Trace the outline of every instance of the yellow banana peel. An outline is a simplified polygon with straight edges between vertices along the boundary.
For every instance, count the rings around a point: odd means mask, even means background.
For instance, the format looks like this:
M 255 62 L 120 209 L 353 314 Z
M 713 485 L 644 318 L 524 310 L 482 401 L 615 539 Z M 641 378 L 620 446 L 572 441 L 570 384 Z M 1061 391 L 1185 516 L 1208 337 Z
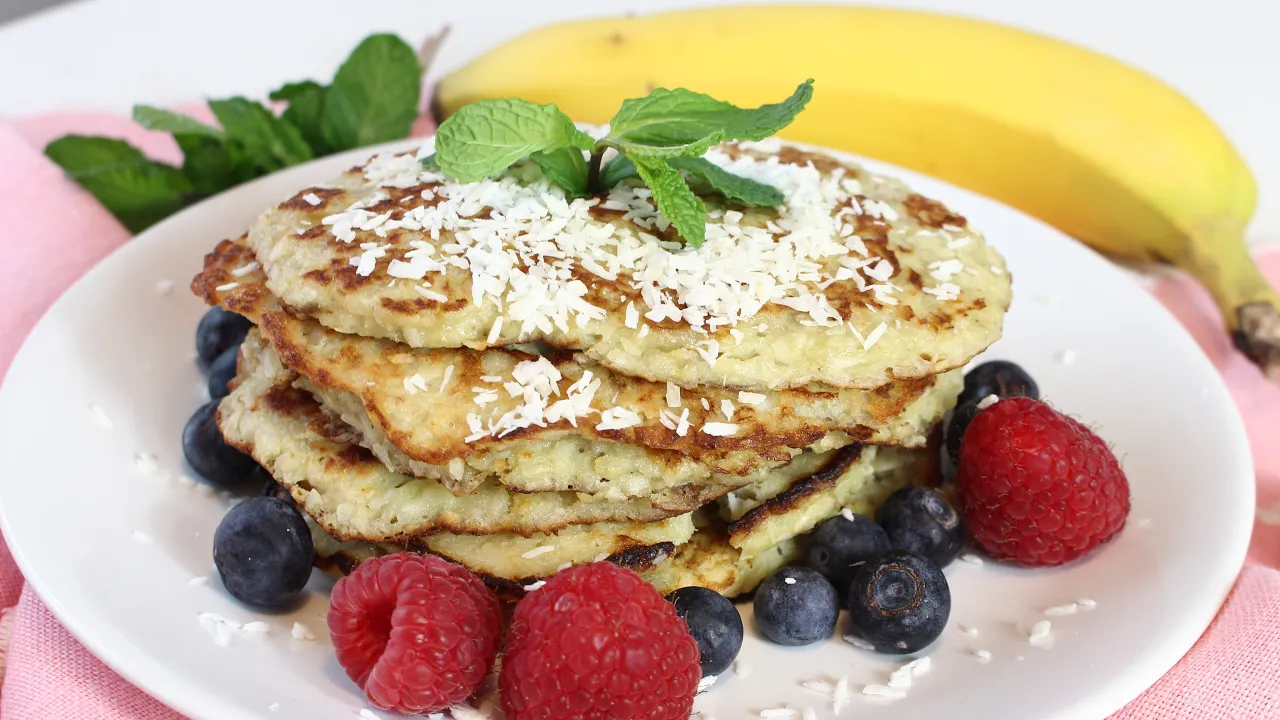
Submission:
M 1041 35 L 986 22 L 934 13 L 854 6 L 746 5 L 560 23 L 542 27 L 505 43 L 439 81 L 433 101 L 438 120 L 476 100 L 509 97 L 554 104 L 579 121 L 605 124 L 625 98 L 642 96 L 655 87 L 684 87 L 749 107 L 784 97 L 800 78 L 816 78 L 814 99 L 781 136 L 885 160 L 969 188 L 1027 212 L 1115 258 L 1171 263 L 1194 275 L 1212 293 L 1239 348 L 1270 374 L 1280 373 L 1280 298 L 1261 275 L 1244 245 L 1243 232 L 1255 208 L 1256 188 L 1248 167 L 1215 123 L 1184 96 L 1154 78 L 1100 54 Z

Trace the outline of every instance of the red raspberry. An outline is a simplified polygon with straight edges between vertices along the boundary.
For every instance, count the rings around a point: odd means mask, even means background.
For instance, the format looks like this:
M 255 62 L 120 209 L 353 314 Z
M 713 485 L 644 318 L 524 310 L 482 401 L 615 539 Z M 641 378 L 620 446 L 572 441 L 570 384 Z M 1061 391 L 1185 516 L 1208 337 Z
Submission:
M 1060 413 L 1041 401 L 1022 397 L 1004 399 L 980 412 L 968 427 L 962 443 L 955 481 L 971 536 L 981 548 L 995 558 L 1026 566 L 1054 566 L 1077 559 L 1111 539 L 1123 528 L 1130 509 L 1130 487 L 1120 464 L 1105 442 L 1080 423 Z
M 501 642 L 502 620 L 498 600 L 480 579 L 463 568 L 433 556 L 399 553 L 365 561 L 352 573 L 338 581 L 332 592 L 327 622 L 339 663 L 377 708 L 407 713 L 428 713 L 444 710 L 469 698 L 491 671 Z
M 700 675 L 698 646 L 671 604 L 633 572 L 602 561 L 564 570 L 520 601 L 514 612 L 499 681 L 502 706 L 508 720 L 688 720 Z

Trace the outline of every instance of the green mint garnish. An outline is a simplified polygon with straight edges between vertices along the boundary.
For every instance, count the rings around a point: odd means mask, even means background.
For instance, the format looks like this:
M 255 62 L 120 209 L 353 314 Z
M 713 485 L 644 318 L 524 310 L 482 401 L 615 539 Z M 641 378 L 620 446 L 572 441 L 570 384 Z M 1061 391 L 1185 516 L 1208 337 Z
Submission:
M 772 186 L 736 175 L 701 157 L 677 157 L 665 159 L 670 166 L 702 181 L 707 189 L 748 206 L 764 207 L 777 206 L 785 200 L 782 193 Z M 627 156 L 618 155 L 602 168 L 601 185 L 606 189 L 614 186 L 620 181 L 637 175 L 635 164 Z
M 105 138 L 69 135 L 51 142 L 45 149 L 45 154 L 66 170 L 69 176 L 91 193 L 131 231 L 139 231 L 183 207 L 194 188 L 180 170 L 171 166 L 149 160 L 137 149 L 122 141 Z
M 791 96 L 783 102 L 746 110 L 707 95 L 683 89 L 657 89 L 644 98 L 625 100 L 610 124 L 610 134 L 602 142 L 629 156 L 639 154 L 662 157 L 699 156 L 712 146 L 727 140 L 761 140 L 785 128 L 806 105 L 812 96 L 812 79 L 801 84 Z
M 542 105 L 517 99 L 485 100 L 464 106 L 438 128 L 434 161 L 442 172 L 457 181 L 472 182 L 501 173 L 525 156 L 539 165 L 546 177 L 574 197 L 601 192 L 630 177 L 637 177 L 650 188 L 659 212 L 668 219 L 687 243 L 699 248 L 705 239 L 705 206 L 686 180 L 686 173 L 702 187 L 748 206 L 775 206 L 784 200 L 778 189 L 731 173 L 700 156 L 716 144 L 730 140 L 763 140 L 789 125 L 812 97 L 812 80 L 807 80 L 785 101 L 748 110 L 686 89 L 656 89 L 646 97 L 626 100 L 610 123 L 610 133 L 597 141 L 577 129 L 568 117 L 553 105 Z M 603 154 L 612 147 L 619 155 L 602 167 Z M 590 151 L 590 161 L 584 159 L 583 151 Z
M 676 157 L 666 161 L 673 167 L 696 177 L 706 183 L 713 190 L 731 200 L 735 200 L 745 205 L 759 207 L 768 207 L 780 205 L 784 199 L 783 194 L 774 187 L 736 175 L 701 157 Z
M 238 96 L 223 100 L 212 100 L 207 103 L 228 137 L 238 143 L 259 170 L 267 173 L 312 159 L 312 152 L 297 128 L 277 117 L 262 104 Z
M 362 41 L 338 70 L 324 98 L 321 128 L 326 143 L 336 151 L 396 140 L 407 136 L 417 115 L 421 89 L 422 68 L 412 47 L 394 35 L 376 33 Z
M 702 201 L 697 197 L 679 172 L 660 159 L 638 158 L 633 161 L 640 178 L 650 189 L 658 211 L 671 222 L 685 242 L 695 247 L 700 247 L 705 239 L 706 208 Z
M 64 136 L 47 145 L 44 153 L 88 190 L 131 231 L 137 232 L 192 203 L 278 169 L 336 152 L 407 137 L 417 115 L 423 69 L 413 48 L 396 36 L 381 34 L 368 37 L 355 48 L 327 86 L 310 80 L 287 84 L 271 93 L 270 99 L 288 104 L 279 116 L 260 103 L 239 97 L 208 102 L 221 127 L 214 127 L 178 113 L 145 105 L 134 107 L 133 119 L 146 128 L 172 134 L 184 156 L 181 168 L 147 159 L 139 150 L 122 141 L 100 137 Z
M 588 195 L 588 164 L 581 150 L 576 147 L 562 147 L 557 149 L 535 152 L 530 157 L 539 167 L 544 175 L 561 187 L 572 197 L 584 197 Z
M 611 189 L 624 179 L 638 176 L 635 165 L 630 159 L 620 153 L 601 168 L 599 186 L 603 190 Z
M 283 101 L 289 104 L 281 115 L 281 119 L 297 128 L 317 156 L 324 155 L 332 148 L 324 137 L 323 114 L 328 88 L 310 80 L 298 82 L 289 83 L 270 93 L 269 98 L 274 101 Z
M 436 136 L 436 161 L 444 173 L 460 182 L 475 182 L 504 171 L 519 159 L 538 153 L 574 148 L 586 151 L 594 146 L 595 140 L 575 126 L 570 118 L 553 105 L 544 105 L 516 99 L 483 100 L 464 106 L 439 126 Z
M 159 108 L 145 105 L 138 105 L 133 108 L 132 116 L 134 121 L 148 129 L 179 135 L 178 134 L 208 137 L 219 141 L 225 139 L 225 133 L 220 129 L 207 125 L 187 116 Z

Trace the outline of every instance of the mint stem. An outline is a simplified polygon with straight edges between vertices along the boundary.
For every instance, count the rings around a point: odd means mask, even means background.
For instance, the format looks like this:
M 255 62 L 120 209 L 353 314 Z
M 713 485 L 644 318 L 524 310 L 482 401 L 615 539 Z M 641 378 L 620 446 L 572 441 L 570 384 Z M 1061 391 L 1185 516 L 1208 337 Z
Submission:
M 602 192 L 604 188 L 601 185 L 601 179 L 602 159 L 607 147 L 599 147 L 593 151 L 589 161 L 588 174 L 588 194 L 595 194 Z

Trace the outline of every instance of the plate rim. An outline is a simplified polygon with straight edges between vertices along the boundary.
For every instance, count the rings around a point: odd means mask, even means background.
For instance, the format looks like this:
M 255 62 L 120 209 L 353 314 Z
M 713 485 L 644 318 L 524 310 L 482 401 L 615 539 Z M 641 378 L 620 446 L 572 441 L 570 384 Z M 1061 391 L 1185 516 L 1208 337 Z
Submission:
M 1224 377 L 1185 326 L 1149 292 L 1140 291 L 1140 300 L 1168 316 L 1212 375 L 1213 392 L 1231 409 L 1229 434 L 1235 447 L 1229 450 L 1243 462 L 1235 506 L 1244 521 L 1210 580 L 1204 583 L 1218 590 L 1190 612 L 1182 612 L 1178 631 L 1163 635 L 1142 654 L 1149 659 L 1089 691 L 1079 702 L 1044 720 L 1064 720 L 1084 715 L 1104 718 L 1141 696 L 1183 659 L 1213 622 L 1229 596 L 1244 565 L 1252 537 L 1256 500 L 1256 467 L 1243 418 Z M 0 530 L 22 575 L 56 620 L 95 657 L 135 687 L 171 709 L 191 717 L 216 717 L 220 720 L 255 720 L 266 716 L 247 713 L 145 653 L 125 635 L 106 624 L 108 631 L 89 630 L 53 595 L 21 546 L 11 543 L 11 518 L 4 499 L 4 482 L 0 481 Z M 70 284 L 33 324 L 0 383 L 0 408 L 7 402 L 13 369 L 28 361 L 32 339 L 67 302 L 76 289 L 102 272 L 120 256 L 137 251 L 155 235 L 164 236 L 170 227 L 187 221 L 184 217 L 233 200 L 228 198 L 262 192 L 262 187 L 296 175 L 304 177 L 314 173 L 317 166 L 367 159 L 377 153 L 413 150 L 433 136 L 427 135 L 358 148 L 322 157 L 249 181 L 187 207 L 116 247 Z M 976 196 L 999 206 L 1003 212 L 1015 214 L 1098 259 L 1100 271 L 1131 282 L 1124 272 L 1088 246 L 1039 219 L 998 200 L 931 175 L 842 150 L 788 140 L 788 144 L 834 153 L 882 172 L 900 177 L 920 176 Z

